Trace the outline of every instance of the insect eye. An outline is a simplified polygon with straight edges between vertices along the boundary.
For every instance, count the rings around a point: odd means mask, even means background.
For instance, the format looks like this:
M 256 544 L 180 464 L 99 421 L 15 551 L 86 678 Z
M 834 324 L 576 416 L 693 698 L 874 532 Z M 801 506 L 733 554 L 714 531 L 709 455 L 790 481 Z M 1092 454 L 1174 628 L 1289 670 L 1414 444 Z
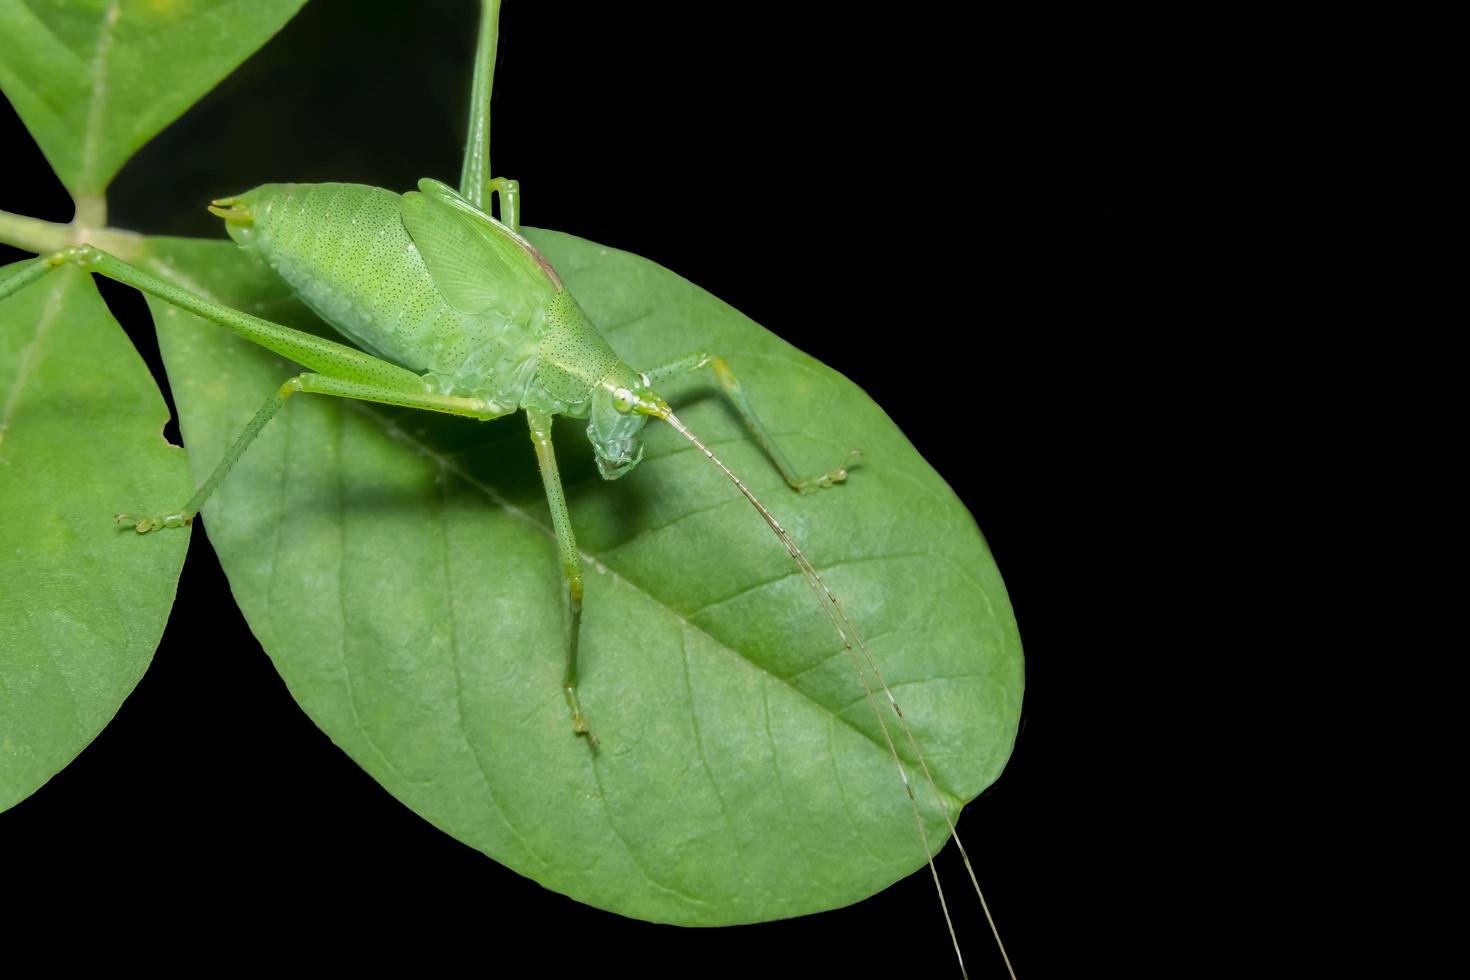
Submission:
M 635 399 L 632 393 L 628 389 L 622 388 L 614 389 L 612 396 L 613 407 L 621 414 L 626 414 L 630 412 L 635 404 Z

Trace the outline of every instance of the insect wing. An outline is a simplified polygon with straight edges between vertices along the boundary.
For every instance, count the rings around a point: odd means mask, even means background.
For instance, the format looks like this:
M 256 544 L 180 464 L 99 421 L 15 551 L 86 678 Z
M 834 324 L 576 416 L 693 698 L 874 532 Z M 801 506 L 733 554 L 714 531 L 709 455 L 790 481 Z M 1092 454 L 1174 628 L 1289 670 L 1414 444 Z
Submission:
M 434 193 L 407 192 L 400 199 L 400 212 L 405 226 L 443 298 L 454 310 L 470 316 L 495 311 L 523 323 L 551 301 L 558 290 L 548 275 L 521 249 L 512 233 L 490 219 L 455 207 Z

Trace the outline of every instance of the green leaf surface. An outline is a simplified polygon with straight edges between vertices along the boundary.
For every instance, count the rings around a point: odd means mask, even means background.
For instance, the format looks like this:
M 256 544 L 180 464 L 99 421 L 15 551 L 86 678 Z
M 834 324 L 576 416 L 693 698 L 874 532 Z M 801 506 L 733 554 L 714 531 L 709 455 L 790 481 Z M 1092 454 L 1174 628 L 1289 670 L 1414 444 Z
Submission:
M 447 832 L 552 889 L 635 918 L 704 925 L 766 920 L 851 904 L 914 870 L 923 859 L 911 810 L 873 716 L 833 629 L 780 544 L 723 476 L 668 427 L 650 422 L 647 456 L 637 471 L 614 484 L 599 480 L 581 423 L 559 420 L 555 434 L 575 528 L 588 565 L 580 694 L 601 750 L 573 736 L 559 686 L 566 641 L 564 594 L 549 517 L 522 415 L 483 424 L 301 396 L 276 418 L 205 510 L 205 523 L 246 617 L 299 703 L 337 744 L 399 799 Z M 1005 589 L 971 516 L 880 409 L 854 385 L 684 280 L 644 259 L 554 232 L 529 231 L 612 344 L 638 367 L 703 348 L 723 353 L 799 469 L 825 470 L 858 446 L 867 456 L 846 484 L 803 498 L 791 492 L 704 377 L 663 386 L 683 418 L 751 485 L 818 565 L 864 634 L 916 732 L 952 811 L 997 777 L 1013 745 L 1021 701 L 1023 661 Z M 202 479 L 264 397 L 295 369 L 219 329 L 155 303 L 153 308 L 196 479 Z M 308 318 L 269 273 L 229 244 L 152 239 L 150 270 L 255 314 L 300 324 Z M 945 838 L 936 803 L 920 787 L 932 843 Z
M 171 607 L 189 538 L 188 528 L 146 537 L 116 527 L 112 515 L 121 510 L 145 510 L 186 499 L 191 489 L 184 453 L 161 438 L 168 411 L 143 362 L 107 310 L 87 273 L 66 267 L 0 302 L 0 597 L 0 811 L 25 798 L 78 755 L 112 718 L 148 666 Z M 0 279 L 18 270 L 19 264 L 0 269 Z
M 73 198 L 98 197 L 132 154 L 194 103 L 279 30 L 300 8 L 305 0 L 0 0 L 0 85 Z

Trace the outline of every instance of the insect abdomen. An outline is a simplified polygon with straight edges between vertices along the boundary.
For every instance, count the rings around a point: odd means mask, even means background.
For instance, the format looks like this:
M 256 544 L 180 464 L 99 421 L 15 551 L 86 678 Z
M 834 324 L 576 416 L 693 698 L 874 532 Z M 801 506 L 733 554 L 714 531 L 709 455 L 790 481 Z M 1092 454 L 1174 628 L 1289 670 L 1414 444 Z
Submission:
M 441 390 L 488 395 L 499 404 L 519 404 L 538 343 L 534 324 L 517 324 L 460 314 L 446 304 L 401 220 L 398 195 L 385 189 L 353 184 L 267 184 L 232 199 L 250 210 L 250 224 L 228 224 L 231 237 L 268 263 L 320 317 L 366 350 L 431 376 L 431 382 Z

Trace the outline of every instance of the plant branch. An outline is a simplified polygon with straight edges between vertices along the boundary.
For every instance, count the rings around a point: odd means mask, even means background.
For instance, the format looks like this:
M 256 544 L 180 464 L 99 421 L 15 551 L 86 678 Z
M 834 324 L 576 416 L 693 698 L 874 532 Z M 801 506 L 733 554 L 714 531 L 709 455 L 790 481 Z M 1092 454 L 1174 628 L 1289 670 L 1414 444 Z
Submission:
M 127 230 L 107 227 L 98 228 L 82 223 L 59 224 L 31 217 L 0 211 L 0 242 L 39 254 L 50 253 L 75 244 L 90 243 L 126 261 L 133 261 L 145 250 L 143 236 Z
M 52 252 L 64 247 L 69 243 L 70 226 L 0 211 L 0 242 L 37 253 Z

